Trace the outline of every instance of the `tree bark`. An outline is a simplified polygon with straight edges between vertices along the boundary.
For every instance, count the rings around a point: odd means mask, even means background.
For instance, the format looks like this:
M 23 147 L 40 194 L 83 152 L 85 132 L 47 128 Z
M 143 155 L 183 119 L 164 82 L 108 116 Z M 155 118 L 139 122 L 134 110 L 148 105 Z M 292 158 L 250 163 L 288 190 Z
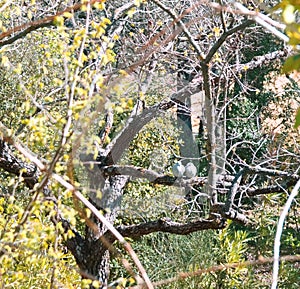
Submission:
M 101 283 L 101 288 L 107 288 L 109 276 L 110 260 L 110 253 L 109 248 L 115 240 L 110 234 L 110 238 L 104 237 L 104 235 L 107 231 L 107 229 L 96 217 L 92 215 L 86 227 L 85 242 L 85 256 L 81 264 L 78 264 L 81 269 L 83 277 L 87 276 L 88 277 L 97 280 Z M 124 188 L 128 180 L 128 177 L 123 175 L 108 176 L 104 176 L 100 169 L 101 163 L 99 166 L 95 165 L 92 169 L 88 164 L 86 167 L 89 177 L 90 187 L 89 197 L 90 201 L 98 210 L 102 211 L 108 221 L 112 223 L 115 221 L 120 209 Z M 85 160 L 90 159 L 87 163 L 93 162 L 90 155 L 85 156 Z M 89 288 L 94 288 L 91 284 Z

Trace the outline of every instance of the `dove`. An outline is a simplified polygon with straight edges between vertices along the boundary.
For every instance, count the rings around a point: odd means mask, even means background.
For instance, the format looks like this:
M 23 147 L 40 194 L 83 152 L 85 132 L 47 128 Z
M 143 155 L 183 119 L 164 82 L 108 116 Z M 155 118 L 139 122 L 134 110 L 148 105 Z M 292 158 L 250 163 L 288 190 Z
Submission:
M 182 178 L 183 176 L 185 171 L 185 167 L 182 165 L 181 161 L 179 161 L 172 166 L 172 171 L 175 177 Z
M 191 178 L 195 177 L 197 173 L 197 169 L 195 165 L 191 162 L 190 162 L 186 164 L 185 169 L 184 176 L 188 177 L 186 178 Z

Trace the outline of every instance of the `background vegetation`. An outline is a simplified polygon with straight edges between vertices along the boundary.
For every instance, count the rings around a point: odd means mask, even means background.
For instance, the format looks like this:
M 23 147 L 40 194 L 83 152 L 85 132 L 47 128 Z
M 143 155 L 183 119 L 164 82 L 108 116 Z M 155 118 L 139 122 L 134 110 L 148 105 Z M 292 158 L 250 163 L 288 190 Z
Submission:
M 281 238 L 280 255 L 286 257 L 280 264 L 279 278 L 272 277 L 274 251 L 280 247 L 274 241 L 281 212 L 299 180 L 299 74 L 293 70 L 299 69 L 298 1 L 246 1 L 242 3 L 227 1 L 208 2 L 186 1 L 63 1 L 15 1 L 0 1 L 0 254 L 0 288 L 140 288 L 144 285 L 165 288 L 270 288 L 271 284 L 280 288 L 299 288 L 299 209 L 298 196 L 294 199 L 286 217 Z M 184 165 L 191 161 L 197 168 L 197 176 L 176 178 L 171 167 L 180 159 Z M 115 232 L 102 223 L 104 219 L 112 224 L 127 240 L 119 242 Z M 136 253 L 146 272 L 138 264 L 129 245 Z M 148 275 L 153 284 L 146 284 Z

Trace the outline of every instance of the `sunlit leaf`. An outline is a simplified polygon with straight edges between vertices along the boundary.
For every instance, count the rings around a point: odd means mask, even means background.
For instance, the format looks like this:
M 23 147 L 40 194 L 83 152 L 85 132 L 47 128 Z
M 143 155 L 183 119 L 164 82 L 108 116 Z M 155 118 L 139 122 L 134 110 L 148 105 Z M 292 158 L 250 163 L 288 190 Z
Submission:
M 300 108 L 298 108 L 296 113 L 295 122 L 295 126 L 294 124 L 295 128 L 298 128 L 300 125 Z
M 285 23 L 290 24 L 294 22 L 295 20 L 295 7 L 292 5 L 287 5 L 284 9 L 282 15 L 283 19 Z
M 282 68 L 282 72 L 284 73 L 288 73 L 294 70 L 300 70 L 300 56 L 299 54 L 297 55 L 291 56 L 287 58 Z

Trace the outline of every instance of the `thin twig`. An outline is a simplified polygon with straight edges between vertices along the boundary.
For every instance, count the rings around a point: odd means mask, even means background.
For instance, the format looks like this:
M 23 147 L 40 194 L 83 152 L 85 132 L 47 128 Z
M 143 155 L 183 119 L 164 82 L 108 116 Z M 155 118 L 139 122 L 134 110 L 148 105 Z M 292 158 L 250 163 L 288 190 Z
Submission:
M 177 22 L 179 26 L 182 30 L 197 53 L 201 60 L 205 59 L 202 51 L 200 47 L 196 42 L 184 23 L 181 19 L 181 18 L 177 16 L 175 12 L 158 0 L 152 0 L 152 2 L 156 4 L 158 6 L 164 11 L 168 14 L 169 14 L 172 19 L 173 19 L 176 24 Z
M 155 282 L 153 282 L 153 286 L 157 287 L 168 284 L 172 283 L 192 277 L 198 276 L 209 273 L 216 272 L 228 269 L 235 268 L 254 266 L 266 264 L 271 263 L 273 262 L 274 258 L 266 258 L 261 256 L 256 260 L 246 261 L 244 262 L 230 263 L 213 266 L 209 268 L 201 269 L 197 270 L 193 272 L 179 272 L 176 276 L 163 280 Z M 280 259 L 281 261 L 296 262 L 300 261 L 300 255 L 285 255 L 287 256 L 282 256 Z M 145 284 L 141 284 L 131 287 L 128 288 L 132 289 L 140 289 L 145 288 Z

